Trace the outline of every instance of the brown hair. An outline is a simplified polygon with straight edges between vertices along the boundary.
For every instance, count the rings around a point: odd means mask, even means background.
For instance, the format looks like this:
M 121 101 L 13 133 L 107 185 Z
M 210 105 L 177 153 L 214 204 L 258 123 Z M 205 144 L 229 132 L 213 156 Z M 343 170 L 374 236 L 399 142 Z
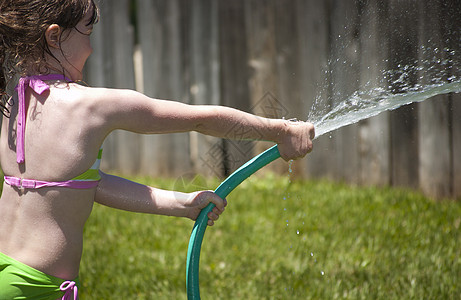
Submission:
M 2 111 L 6 110 L 5 104 L 6 88 L 9 81 L 16 75 L 25 76 L 34 74 L 27 74 L 27 72 L 36 72 L 45 73 L 50 72 L 45 61 L 45 53 L 56 59 L 51 53 L 45 39 L 45 33 L 48 27 L 53 24 L 59 25 L 64 31 L 74 28 L 83 18 L 88 12 L 92 11 L 92 17 L 88 25 L 96 23 L 99 18 L 99 11 L 97 6 L 93 0 L 0 0 L 0 94 L 2 97 L 0 104 Z M 29 69 L 34 66 L 33 70 Z

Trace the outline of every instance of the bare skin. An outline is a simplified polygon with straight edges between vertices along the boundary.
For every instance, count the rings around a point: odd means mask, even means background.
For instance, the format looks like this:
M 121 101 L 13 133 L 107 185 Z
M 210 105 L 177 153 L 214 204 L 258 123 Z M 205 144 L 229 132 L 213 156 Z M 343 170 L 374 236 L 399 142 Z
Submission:
M 17 105 L 12 107 L 11 118 L 3 118 L 0 143 L 0 161 L 4 174 L 22 178 L 52 181 L 68 180 L 86 171 L 95 161 L 99 148 L 108 134 L 116 129 L 148 134 L 196 131 L 204 134 L 222 137 L 232 128 L 237 125 L 250 130 L 249 139 L 261 138 L 278 143 L 282 157 L 286 160 L 301 158 L 311 151 L 314 129 L 311 123 L 265 119 L 230 108 L 213 106 L 194 106 L 172 101 L 153 99 L 133 91 L 83 87 L 73 83 L 49 81 L 50 91 L 38 96 L 28 88 L 26 95 L 27 115 L 25 139 L 25 163 L 17 165 L 16 160 L 16 138 L 15 134 L 17 111 Z M 213 225 L 225 208 L 226 202 L 211 191 L 183 193 L 162 190 L 142 185 L 100 172 L 102 178 L 97 188 L 90 189 L 48 188 L 22 190 L 4 184 L 0 204 L 0 252 L 50 275 L 69 280 L 78 277 L 83 241 L 83 227 L 91 212 L 94 202 L 123 210 L 196 219 L 201 209 L 211 202 L 217 206 L 209 215 L 209 225 Z M 75 81 L 80 80 L 83 66 L 91 51 L 89 37 L 73 30 L 65 34 L 66 39 L 60 44 L 56 42 L 60 27 L 53 25 L 48 28 L 46 35 L 49 46 L 65 68 L 67 76 Z M 80 32 L 91 32 L 91 28 L 85 27 L 86 19 L 77 25 Z M 63 69 L 54 59 L 49 58 L 49 65 L 56 70 Z

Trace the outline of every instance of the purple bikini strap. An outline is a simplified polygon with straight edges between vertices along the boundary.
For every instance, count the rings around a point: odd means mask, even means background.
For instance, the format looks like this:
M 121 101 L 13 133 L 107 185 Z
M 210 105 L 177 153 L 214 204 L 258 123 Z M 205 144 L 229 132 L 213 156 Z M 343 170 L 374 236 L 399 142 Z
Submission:
M 95 180 L 87 181 L 78 181 L 74 180 L 54 182 L 36 180 L 28 179 L 24 179 L 12 176 L 4 176 L 4 180 L 8 185 L 16 187 L 20 189 L 36 189 L 44 187 L 67 187 L 77 189 L 87 189 L 92 188 L 98 186 L 99 182 Z
M 19 103 L 17 121 L 17 140 L 16 144 L 17 159 L 17 163 L 23 163 L 25 159 L 24 148 L 25 125 L 26 119 L 25 94 L 26 89 L 26 85 L 33 89 L 37 94 L 42 94 L 44 91 L 49 90 L 49 86 L 41 80 L 65 80 L 69 82 L 72 81 L 60 74 L 50 74 L 48 75 L 41 75 L 35 76 L 21 77 L 18 84 L 15 89 L 18 93 L 18 99 Z

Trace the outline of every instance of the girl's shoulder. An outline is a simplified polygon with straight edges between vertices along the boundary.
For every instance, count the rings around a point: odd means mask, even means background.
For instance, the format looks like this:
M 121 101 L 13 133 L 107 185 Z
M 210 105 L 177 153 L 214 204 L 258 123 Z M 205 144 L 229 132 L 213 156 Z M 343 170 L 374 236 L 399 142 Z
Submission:
M 70 82 L 72 83 L 61 83 L 50 85 L 51 98 L 63 101 L 70 105 L 89 105 L 94 106 L 101 105 L 106 105 L 116 96 L 121 92 L 113 89 L 94 87 L 85 86 L 78 83 Z
M 65 101 L 64 109 L 75 118 L 84 118 L 89 124 L 87 125 L 95 124 L 105 132 L 109 132 L 117 128 L 122 128 L 126 118 L 132 118 L 136 119 L 139 117 L 136 111 L 146 111 L 147 107 L 146 102 L 152 102 L 147 96 L 133 90 L 83 86 L 76 83 L 68 83 L 70 84 L 56 86 L 53 92 L 57 99 Z
M 87 86 L 76 83 L 68 83 L 66 87 L 60 89 L 63 90 L 71 95 L 77 98 L 89 99 L 98 100 L 106 102 L 111 101 L 118 101 L 124 98 L 130 98 L 143 95 L 133 90 L 112 88 L 96 87 Z

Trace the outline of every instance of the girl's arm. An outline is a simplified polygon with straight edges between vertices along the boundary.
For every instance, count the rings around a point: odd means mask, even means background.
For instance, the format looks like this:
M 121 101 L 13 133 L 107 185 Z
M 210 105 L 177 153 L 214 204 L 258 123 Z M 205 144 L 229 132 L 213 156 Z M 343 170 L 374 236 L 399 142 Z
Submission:
M 285 160 L 300 158 L 304 156 L 312 150 L 312 140 L 315 134 L 313 125 L 306 122 L 292 122 L 287 120 L 262 118 L 230 107 L 206 105 L 190 105 L 174 101 L 153 99 L 135 91 L 114 89 L 92 89 L 88 96 L 94 98 L 92 113 L 102 117 L 101 124 L 107 133 L 116 129 L 122 129 L 139 133 L 169 133 L 195 131 L 208 135 L 225 138 L 271 141 L 278 144 L 281 155 Z
M 211 202 L 217 206 L 208 214 L 209 219 L 208 225 L 213 225 L 223 211 L 227 202 L 211 191 L 204 191 L 189 193 L 185 193 L 163 190 L 136 183 L 119 177 L 101 172 L 101 180 L 97 188 L 95 198 L 95 202 L 111 207 L 127 211 L 189 218 L 195 220 L 198 216 L 201 210 Z

